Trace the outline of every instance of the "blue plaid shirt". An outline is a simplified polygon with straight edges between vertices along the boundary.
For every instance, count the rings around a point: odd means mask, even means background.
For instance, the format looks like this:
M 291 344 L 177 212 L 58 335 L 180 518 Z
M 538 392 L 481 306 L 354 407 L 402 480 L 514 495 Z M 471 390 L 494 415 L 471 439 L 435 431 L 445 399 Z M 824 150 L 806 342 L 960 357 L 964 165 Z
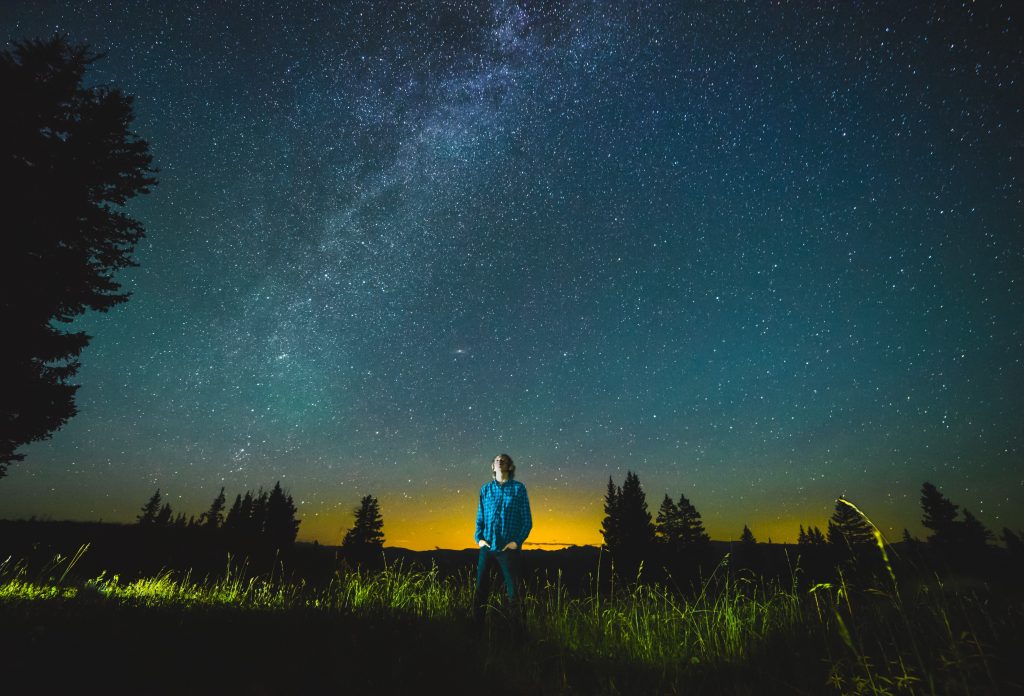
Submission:
M 476 541 L 485 540 L 493 550 L 500 551 L 512 540 L 521 548 L 532 528 L 532 519 L 526 487 L 521 483 L 512 479 L 500 485 L 495 479 L 481 487 L 476 522 Z

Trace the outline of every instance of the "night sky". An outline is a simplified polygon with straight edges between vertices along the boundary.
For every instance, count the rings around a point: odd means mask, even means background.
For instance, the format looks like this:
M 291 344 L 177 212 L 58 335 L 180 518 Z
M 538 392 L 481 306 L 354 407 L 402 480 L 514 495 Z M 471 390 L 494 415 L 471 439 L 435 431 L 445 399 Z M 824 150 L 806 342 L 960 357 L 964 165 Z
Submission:
M 228 496 L 281 481 L 300 507 L 300 539 L 338 543 L 362 494 L 379 497 L 389 546 L 471 547 L 477 492 L 496 453 L 511 453 L 534 506 L 533 543 L 597 543 L 606 483 L 637 471 L 653 514 L 666 493 L 692 500 L 714 539 L 736 539 L 746 523 L 760 541 L 794 541 L 798 524 L 824 526 L 838 495 L 850 497 L 894 540 L 907 528 L 921 537 L 919 488 L 926 479 L 994 530 L 1024 528 L 1024 200 L 1024 13 L 1019 2 L 412 2 L 7 2 L 0 5 L 0 34 L 5 42 L 60 33 L 108 54 L 89 75 L 137 96 L 135 130 L 150 143 L 161 184 L 128 208 L 147 228 L 134 268 L 117 276 L 134 295 L 126 305 L 75 322 L 94 336 L 79 370 L 78 416 L 0 480 L 0 517 L 131 521 L 157 486 L 177 512 L 201 513 L 223 485 Z

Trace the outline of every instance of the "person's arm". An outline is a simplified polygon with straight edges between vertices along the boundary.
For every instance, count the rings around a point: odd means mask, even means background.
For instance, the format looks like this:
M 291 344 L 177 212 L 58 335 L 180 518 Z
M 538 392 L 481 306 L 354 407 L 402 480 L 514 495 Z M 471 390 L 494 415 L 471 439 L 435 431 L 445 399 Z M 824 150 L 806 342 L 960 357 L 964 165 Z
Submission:
M 476 527 L 475 540 L 479 547 L 489 546 L 488 542 L 483 538 L 484 532 L 484 510 L 483 489 L 481 491 L 478 503 L 478 509 L 476 519 Z
M 522 516 L 523 522 L 520 534 L 517 539 L 518 545 L 521 548 L 526 539 L 529 535 L 532 529 L 532 516 L 529 501 L 525 485 L 522 490 Z

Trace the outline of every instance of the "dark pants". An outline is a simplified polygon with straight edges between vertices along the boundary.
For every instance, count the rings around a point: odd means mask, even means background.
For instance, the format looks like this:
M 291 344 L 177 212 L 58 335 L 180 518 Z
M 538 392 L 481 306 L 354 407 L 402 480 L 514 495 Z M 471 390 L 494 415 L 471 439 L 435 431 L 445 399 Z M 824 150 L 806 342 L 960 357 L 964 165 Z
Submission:
M 490 589 L 490 571 L 489 566 L 492 562 L 496 563 L 502 574 L 510 608 L 510 618 L 518 620 L 521 609 L 519 586 L 521 571 L 521 561 L 520 550 L 494 551 L 487 547 L 482 547 L 479 551 L 477 568 L 476 587 L 474 602 L 474 617 L 478 623 L 482 622 Z

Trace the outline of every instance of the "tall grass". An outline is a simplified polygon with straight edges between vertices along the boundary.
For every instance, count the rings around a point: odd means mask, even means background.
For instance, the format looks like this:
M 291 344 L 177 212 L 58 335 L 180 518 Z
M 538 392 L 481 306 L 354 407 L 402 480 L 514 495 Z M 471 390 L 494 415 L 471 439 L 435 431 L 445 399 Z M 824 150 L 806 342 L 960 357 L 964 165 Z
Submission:
M 854 583 L 845 576 L 804 589 L 729 572 L 728 557 L 693 595 L 685 595 L 660 584 L 621 584 L 611 592 L 599 590 L 595 581 L 585 593 L 570 592 L 560 577 L 533 579 L 523 597 L 528 640 L 522 649 L 567 680 L 568 665 L 609 665 L 609 681 L 621 665 L 639 666 L 658 676 L 657 688 L 673 693 L 698 678 L 706 687 L 708 678 L 725 692 L 744 692 L 741 685 L 763 677 L 779 691 L 886 694 L 903 693 L 999 693 L 1020 666 L 1007 663 L 1007 645 L 1020 644 L 1023 611 L 1018 600 L 1002 602 L 983 591 L 953 592 L 937 577 L 912 587 L 898 588 L 892 568 L 877 581 Z M 375 619 L 469 622 L 474 587 L 471 575 L 442 576 L 436 568 L 392 566 L 373 572 L 358 570 L 337 574 L 327 586 L 314 587 L 279 573 L 254 578 L 230 562 L 222 577 L 192 578 L 190 573 L 163 572 L 153 577 L 128 581 L 104 573 L 84 581 L 72 580 L 74 564 L 87 549 L 70 558 L 59 557 L 35 577 L 12 559 L 0 563 L 0 604 L 29 606 L 39 602 L 65 601 L 93 607 L 160 607 L 183 612 L 223 609 L 246 611 L 355 616 Z M 492 622 L 500 622 L 501 602 L 496 594 Z

